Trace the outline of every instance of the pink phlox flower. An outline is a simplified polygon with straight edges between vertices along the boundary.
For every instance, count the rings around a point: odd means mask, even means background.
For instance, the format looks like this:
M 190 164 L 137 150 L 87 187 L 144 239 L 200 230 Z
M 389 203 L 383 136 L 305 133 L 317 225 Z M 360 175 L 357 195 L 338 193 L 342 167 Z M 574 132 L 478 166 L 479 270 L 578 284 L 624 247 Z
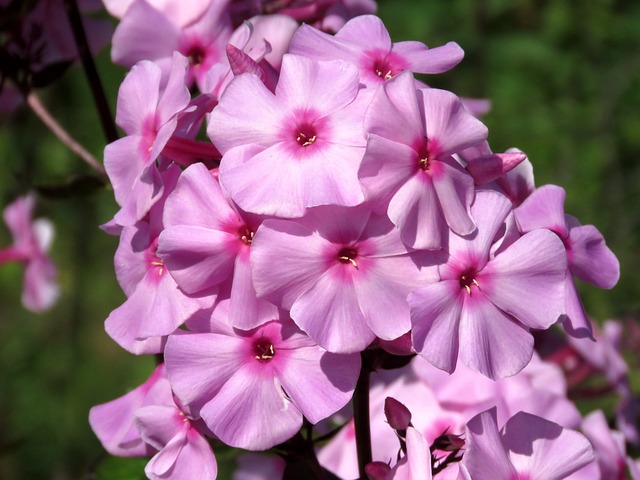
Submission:
M 443 46 L 431 49 L 422 43 L 414 41 L 393 43 L 386 28 L 380 19 L 373 15 L 362 15 L 347 22 L 334 36 L 320 31 L 308 25 L 303 25 L 294 36 L 290 46 L 290 52 L 312 58 L 326 60 L 340 59 L 348 61 L 356 65 L 360 72 L 360 81 L 368 87 L 376 86 L 406 70 L 416 73 L 440 73 L 450 70 L 462 60 L 464 52 L 454 41 Z
M 568 262 L 566 280 L 566 317 L 563 321 L 563 326 L 572 337 L 592 337 L 591 325 L 578 294 L 573 276 L 601 288 L 611 289 L 617 282 L 620 275 L 620 265 L 615 255 L 607 246 L 601 233 L 593 225 L 581 225 L 575 218 L 565 214 L 564 210 L 565 192 L 563 188 L 553 185 L 545 185 L 535 190 L 515 211 L 516 218 L 521 231 L 525 233 L 538 229 L 549 229 L 558 235 L 565 247 Z
M 458 157 L 463 160 L 466 170 L 473 176 L 475 184 L 478 186 L 490 184 L 493 182 L 499 183 L 508 173 L 516 168 L 527 159 L 526 154 L 516 149 L 510 149 L 506 152 L 502 153 L 496 153 L 492 152 L 487 142 L 464 150 L 459 153 Z M 504 193 L 496 184 L 496 189 Z
M 411 309 L 413 343 L 417 352 L 437 367 L 448 372 L 455 371 L 458 357 L 468 366 L 493 379 L 502 378 L 516 374 L 529 363 L 533 352 L 533 338 L 528 328 L 545 329 L 555 323 L 565 310 L 564 285 L 566 266 L 566 258 L 563 245 L 556 235 L 547 230 L 537 230 L 524 235 L 505 248 L 490 254 L 494 241 L 505 233 L 504 221 L 511 211 L 511 202 L 501 194 L 491 191 L 478 191 L 471 209 L 472 215 L 478 227 L 474 233 L 463 238 L 451 232 L 447 249 L 448 259 L 439 268 L 440 280 L 410 294 L 408 298 Z
M 449 374 L 432 366 L 429 362 L 420 357 L 412 361 L 413 372 L 432 389 L 434 396 L 444 410 L 461 415 L 465 422 L 489 407 L 497 406 L 498 423 L 504 423 L 517 412 L 522 411 L 545 418 L 568 428 L 578 428 L 582 421 L 581 416 L 574 403 L 567 398 L 567 388 L 563 373 L 557 365 L 543 361 L 534 353 L 532 360 L 525 368 L 516 375 L 494 381 L 463 365 L 458 365 L 455 371 Z
M 303 415 L 314 424 L 338 411 L 350 400 L 360 371 L 360 357 L 356 354 L 333 354 L 322 349 L 295 326 L 285 313 L 266 323 L 260 320 L 261 326 L 248 331 L 232 329 L 228 323 L 228 300 L 219 302 L 212 315 L 211 333 L 179 332 L 168 339 L 165 354 L 168 375 L 175 393 L 180 400 L 202 419 L 215 435 L 227 445 L 250 450 L 265 450 L 290 438 L 301 428 Z
M 460 467 L 461 477 L 468 480 L 561 480 L 586 465 L 593 460 L 593 451 L 588 440 L 581 434 L 540 417 L 523 412 L 516 413 L 499 432 L 495 407 L 476 416 L 468 422 L 465 435 L 466 449 Z
M 14 261 L 22 263 L 24 268 L 22 303 L 25 308 L 34 312 L 42 312 L 51 308 L 57 300 L 60 294 L 57 278 L 56 268 L 48 255 L 48 251 L 54 236 L 54 225 L 48 220 L 43 218 L 32 220 L 35 203 L 35 195 L 31 193 L 16 199 L 3 210 L 3 218 L 13 238 L 12 245 L 8 247 L 0 249 L 0 265 L 7 262 Z
M 212 1 L 196 20 L 185 25 L 178 24 L 180 17 L 174 17 L 170 11 L 157 10 L 146 0 L 136 0 L 128 8 L 114 34 L 111 56 L 114 63 L 129 67 L 143 60 L 150 60 L 160 68 L 164 81 L 170 74 L 172 58 L 176 50 L 188 59 L 188 74 L 186 83 L 190 85 L 195 81 L 201 89 L 206 74 L 211 67 L 225 58 L 225 47 L 232 33 L 232 29 L 225 1 Z
M 147 465 L 145 472 L 150 479 L 186 480 L 209 480 L 217 475 L 217 464 L 210 446 L 205 437 L 208 429 L 191 418 L 188 411 L 184 410 L 175 402 L 163 363 L 154 370 L 147 381 L 127 394 L 110 402 L 93 407 L 90 411 L 88 422 L 108 453 L 116 456 L 129 457 L 153 456 Z
M 116 275 L 121 286 L 128 298 L 122 305 L 111 312 L 105 323 L 105 331 L 121 346 L 134 354 L 153 353 L 160 353 L 164 347 L 165 337 L 181 325 L 193 314 L 200 309 L 212 306 L 215 296 L 215 289 L 211 288 L 192 295 L 181 290 L 169 273 L 163 261 L 157 254 L 158 236 L 163 228 L 161 219 L 164 203 L 164 199 L 152 207 L 147 219 L 132 226 L 123 228 L 115 258 Z M 165 187 L 165 198 L 175 185 L 180 172 L 179 167 L 173 166 L 164 175 Z
M 133 67 L 121 85 L 119 92 L 116 118 L 116 122 L 124 131 L 126 136 L 106 146 L 104 164 L 114 189 L 115 198 L 121 209 L 115 216 L 116 223 L 125 226 L 133 225 L 145 215 L 162 194 L 162 184 L 156 161 L 174 133 L 178 124 L 178 115 L 189 105 L 190 95 L 185 83 L 187 59 L 176 53 L 171 74 L 165 88 L 160 87 L 161 72 L 159 68 L 151 62 L 143 61 Z
M 585 417 L 582 423 L 582 431 L 591 443 L 593 447 L 597 464 L 599 468 L 602 479 L 621 480 L 626 479 L 627 459 L 625 440 L 624 435 L 620 432 L 610 429 L 607 419 L 601 410 L 595 410 Z
M 365 129 L 368 133 L 367 148 L 358 173 L 367 199 L 385 209 L 391 220 L 400 230 L 404 242 L 416 249 L 441 249 L 449 228 L 459 235 L 467 235 L 474 231 L 476 225 L 468 212 L 474 197 L 474 179 L 451 155 L 486 140 L 488 132 L 486 127 L 463 109 L 457 96 L 447 91 L 434 89 L 416 89 L 410 73 L 404 73 L 377 90 L 365 116 Z
M 256 293 L 285 309 L 289 309 L 296 324 L 324 348 L 334 352 L 357 352 L 363 350 L 377 337 L 387 340 L 397 339 L 410 329 L 409 308 L 405 299 L 407 294 L 425 282 L 437 278 L 435 268 L 423 263 L 419 253 L 412 254 L 402 242 L 398 232 L 387 218 L 372 214 L 367 204 L 352 208 L 329 206 L 312 208 L 300 221 L 268 219 L 258 229 L 252 247 L 251 262 Z
M 278 310 L 271 303 L 257 298 L 253 285 L 250 261 L 251 247 L 256 230 L 262 221 L 261 217 L 243 212 L 232 203 L 222 190 L 218 182 L 203 164 L 194 164 L 182 173 L 175 190 L 168 199 L 164 213 L 164 231 L 160 234 L 157 254 L 179 286 L 188 294 L 197 294 L 206 289 L 221 287 L 230 296 L 230 307 L 229 320 L 233 326 L 244 329 L 257 327 L 254 321 L 276 315 Z
M 288 217 L 301 217 L 307 207 L 330 204 L 352 206 L 363 202 L 363 196 L 357 176 L 357 170 L 364 151 L 365 140 L 362 128 L 362 119 L 366 98 L 358 95 L 359 85 L 357 70 L 350 64 L 340 61 L 319 61 L 292 55 L 285 55 L 274 96 L 256 75 L 245 74 L 235 77 L 225 90 L 218 105 L 211 114 L 208 133 L 214 144 L 223 154 L 220 170 L 221 182 L 234 200 L 243 210 L 258 214 Z

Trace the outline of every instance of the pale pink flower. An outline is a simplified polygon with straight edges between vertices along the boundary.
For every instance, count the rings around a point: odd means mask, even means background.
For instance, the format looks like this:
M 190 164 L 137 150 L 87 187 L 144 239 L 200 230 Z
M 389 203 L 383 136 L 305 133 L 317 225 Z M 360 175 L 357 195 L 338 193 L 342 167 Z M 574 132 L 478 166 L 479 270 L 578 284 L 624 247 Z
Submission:
M 32 193 L 15 200 L 4 209 L 3 218 L 13 237 L 12 246 L 0 249 L 0 265 L 12 261 L 21 263 L 25 266 L 23 282 L 22 303 L 25 308 L 34 312 L 42 312 L 52 308 L 59 296 L 59 287 L 56 279 L 57 275 L 55 266 L 47 254 L 54 236 L 54 226 L 48 219 L 32 219 L 35 202 L 35 197 Z

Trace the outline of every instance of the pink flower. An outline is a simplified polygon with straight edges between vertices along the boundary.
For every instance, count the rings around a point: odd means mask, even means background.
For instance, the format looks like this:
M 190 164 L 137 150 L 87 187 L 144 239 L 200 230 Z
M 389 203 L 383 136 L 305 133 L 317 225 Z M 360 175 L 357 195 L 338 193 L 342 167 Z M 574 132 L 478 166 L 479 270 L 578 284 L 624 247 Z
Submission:
M 291 316 L 298 326 L 323 347 L 332 352 L 357 352 L 363 350 L 377 337 L 387 340 L 397 339 L 410 329 L 409 308 L 405 299 L 407 294 L 436 272 L 427 268 L 421 271 L 401 240 L 397 231 L 386 217 L 371 214 L 367 204 L 353 208 L 328 206 L 312 208 L 300 221 L 266 220 L 258 230 L 252 245 L 252 263 L 254 283 L 257 294 L 292 312 Z
M 404 73 L 386 84 L 376 92 L 365 118 L 365 130 L 369 133 L 366 151 L 358 174 L 364 188 L 367 199 L 375 202 L 385 210 L 391 220 L 400 230 L 404 242 L 415 249 L 434 249 L 441 248 L 449 228 L 459 235 L 469 235 L 476 227 L 468 211 L 474 196 L 474 180 L 451 155 L 486 140 L 487 128 L 463 109 L 459 99 L 450 92 L 434 89 L 416 89 L 411 73 Z
M 367 87 L 376 86 L 406 70 L 418 73 L 441 73 L 451 69 L 463 59 L 464 51 L 453 41 L 443 46 L 431 49 L 419 42 L 411 41 L 393 43 L 386 28 L 380 19 L 373 15 L 362 15 L 347 22 L 334 36 L 322 32 L 308 25 L 302 25 L 294 37 L 290 47 L 291 53 L 321 60 L 342 59 L 355 64 L 360 71 L 361 80 Z
M 32 220 L 35 198 L 32 193 L 15 200 L 4 209 L 3 218 L 13 237 L 13 244 L 9 247 L 0 250 L 0 265 L 10 261 L 16 261 L 25 265 L 23 284 L 22 303 L 25 308 L 34 312 L 42 312 L 51 308 L 57 300 L 60 292 L 56 279 L 56 268 L 47 254 L 54 236 L 54 228 L 51 222 L 45 219 Z
M 360 358 L 358 354 L 340 355 L 326 352 L 305 335 L 284 315 L 249 331 L 233 330 L 227 323 L 228 301 L 223 301 L 214 310 L 210 333 L 183 333 L 170 336 L 167 342 L 165 356 L 168 374 L 176 395 L 192 412 L 196 412 L 218 438 L 229 445 L 250 450 L 263 450 L 289 439 L 301 428 L 303 415 L 314 424 L 341 409 L 351 398 L 360 371 Z
M 130 457 L 138 457 L 154 455 L 145 468 L 146 476 L 153 480 L 163 479 L 170 480 L 209 480 L 217 476 L 217 464 L 209 443 L 202 432 L 206 431 L 176 404 L 166 375 L 164 365 L 159 365 L 146 382 L 122 397 L 92 408 L 89 415 L 89 421 L 94 432 L 98 437 L 106 450 L 112 455 Z
M 563 428 L 559 425 L 528 413 L 521 412 L 512 417 L 499 432 L 494 408 L 477 415 L 467 424 L 466 435 L 466 450 L 460 467 L 462 478 L 470 480 L 561 480 L 593 460 L 593 452 L 591 446 L 585 437 L 575 431 Z
M 511 211 L 511 203 L 503 195 L 489 191 L 479 191 L 471 210 L 479 229 L 471 236 L 461 237 L 452 232 L 449 238 L 447 262 L 439 267 L 440 281 L 429 285 L 409 295 L 408 300 L 411 307 L 412 332 L 415 349 L 435 366 L 448 372 L 455 370 L 458 356 L 468 366 L 493 379 L 511 376 L 518 372 L 530 361 L 533 350 L 533 339 L 528 328 L 545 329 L 557 321 L 564 312 L 564 282 L 566 263 L 563 245 L 555 235 L 546 230 L 537 230 L 526 234 L 509 245 L 501 244 L 495 253 L 492 249 L 505 220 Z
M 602 288 L 612 289 L 619 279 L 620 273 L 619 262 L 611 250 L 606 246 L 605 239 L 593 225 L 580 225 L 577 219 L 564 213 L 565 190 L 560 187 L 552 185 L 545 185 L 537 189 L 514 211 L 520 230 L 524 233 L 543 228 L 555 232 L 565 245 L 568 263 L 565 283 L 566 289 L 566 317 L 563 322 L 564 327 L 570 335 L 577 337 L 592 337 L 591 324 L 582 305 L 573 276 Z
M 220 170 L 220 181 L 231 197 L 243 210 L 257 214 L 301 217 L 307 207 L 329 204 L 354 206 L 362 202 L 363 196 L 357 176 L 357 170 L 364 151 L 364 134 L 362 130 L 362 117 L 364 105 L 356 99 L 359 88 L 358 72 L 352 65 L 339 61 L 322 62 L 291 55 L 284 56 L 279 82 L 273 95 L 257 76 L 245 74 L 235 78 L 224 91 L 219 104 L 212 112 L 207 132 L 214 144 L 223 154 Z

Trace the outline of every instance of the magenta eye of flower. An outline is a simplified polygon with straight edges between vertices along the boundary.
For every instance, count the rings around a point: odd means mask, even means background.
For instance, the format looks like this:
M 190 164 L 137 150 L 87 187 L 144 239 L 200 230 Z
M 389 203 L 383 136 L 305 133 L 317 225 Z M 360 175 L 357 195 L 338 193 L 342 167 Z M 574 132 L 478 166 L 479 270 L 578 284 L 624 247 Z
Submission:
M 206 53 L 204 49 L 200 46 L 197 45 L 190 48 L 186 55 L 188 58 L 190 64 L 196 66 L 201 64 L 204 60 Z
M 256 233 L 246 226 L 244 226 L 239 229 L 239 233 L 240 239 L 244 244 L 249 245 L 251 244 L 255 234 Z
M 465 288 L 468 294 L 471 295 L 471 286 L 479 287 L 479 284 L 475 278 L 475 271 L 467 271 L 460 276 L 459 282 L 461 288 Z
M 295 138 L 297 143 L 302 147 L 307 147 L 313 144 L 317 139 L 317 133 L 315 128 L 310 124 L 304 124 L 297 127 L 297 132 Z
M 373 64 L 373 70 L 376 75 L 381 78 L 385 80 L 391 79 L 394 75 L 392 68 L 386 60 L 387 59 L 376 59 Z
M 341 250 L 338 254 L 337 258 L 340 262 L 345 264 L 349 263 L 357 268 L 358 266 L 355 259 L 357 258 L 358 254 L 356 250 L 352 248 L 346 247 Z
M 272 343 L 268 339 L 264 338 L 260 338 L 254 342 L 253 349 L 255 359 L 261 362 L 267 362 L 271 360 L 275 355 L 275 349 Z
M 423 144 L 418 151 L 418 164 L 419 168 L 423 171 L 428 171 L 430 168 L 433 160 L 436 156 L 434 152 L 430 147 L 430 143 L 427 139 Z

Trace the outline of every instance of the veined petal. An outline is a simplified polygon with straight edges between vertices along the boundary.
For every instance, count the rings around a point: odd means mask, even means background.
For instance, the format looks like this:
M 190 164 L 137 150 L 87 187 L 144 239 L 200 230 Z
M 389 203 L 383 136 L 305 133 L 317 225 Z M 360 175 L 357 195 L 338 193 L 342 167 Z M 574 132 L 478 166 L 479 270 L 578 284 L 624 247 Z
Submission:
M 452 280 L 446 280 L 429 285 L 408 295 L 407 300 L 411 308 L 412 338 L 415 350 L 437 368 L 451 373 L 455 370 L 458 356 L 459 344 L 459 337 L 458 328 L 463 302 L 461 297 L 459 282 Z
M 460 358 L 466 365 L 488 377 L 496 380 L 514 375 L 523 369 L 531 359 L 533 352 L 533 337 L 525 328 L 503 313 L 480 292 L 474 289 L 472 294 L 461 293 L 464 297 L 464 305 L 462 309 L 459 329 L 460 335 Z
M 592 447 L 588 440 L 581 434 L 575 431 L 563 428 L 559 425 L 540 417 L 523 412 L 519 412 L 508 421 L 501 433 L 503 446 L 507 449 L 511 462 L 519 474 L 530 475 L 534 478 L 548 480 L 560 480 L 565 478 L 587 464 L 594 459 Z
M 526 234 L 489 262 L 481 273 L 476 277 L 482 291 L 495 305 L 529 327 L 541 329 L 547 328 L 558 320 L 559 316 L 565 313 L 565 292 L 566 256 L 563 244 L 557 235 L 548 230 L 535 230 Z
M 565 279 L 566 311 L 566 316 L 562 322 L 563 326 L 569 335 L 575 338 L 584 338 L 586 337 L 593 338 L 592 325 L 583 306 L 578 293 L 573 276 L 570 271 L 567 271 Z
M 515 211 L 516 218 L 519 226 L 522 232 L 528 232 L 537 229 L 544 228 L 552 230 L 562 238 L 566 238 L 569 234 L 565 218 L 564 207 L 566 194 L 564 189 L 558 186 L 552 185 L 545 185 L 538 188 L 530 194 L 527 198 Z
M 370 49 L 382 49 L 391 50 L 392 42 L 388 32 L 385 26 L 380 18 L 374 15 L 361 15 L 350 20 L 336 33 L 335 37 L 342 40 L 355 44 L 363 48 Z
M 404 58 L 408 61 L 410 70 L 417 73 L 434 74 L 446 72 L 461 62 L 464 56 L 464 52 L 460 46 L 455 42 L 449 42 L 445 45 L 429 49 L 427 46 L 420 42 L 414 41 L 397 42 L 393 46 L 393 52 L 400 54 Z
M 161 75 L 160 69 L 150 61 L 142 61 L 133 66 L 121 84 L 118 95 L 116 118 L 116 123 L 124 130 L 127 135 L 142 134 L 143 128 L 148 127 L 147 123 L 155 118 L 159 94 Z M 146 2 L 137 2 L 142 4 Z
M 295 300 L 303 293 L 313 286 L 326 270 L 326 261 L 322 253 L 331 245 L 311 229 L 307 227 L 291 221 L 275 220 L 266 220 L 258 229 L 254 237 L 251 247 L 251 262 L 254 284 L 258 297 L 265 297 L 285 309 L 290 309 Z
M 449 156 L 438 161 L 438 167 L 443 170 L 433 177 L 433 186 L 436 192 L 446 221 L 449 228 L 459 235 L 463 236 L 472 233 L 476 227 L 474 222 L 470 215 L 470 207 L 473 201 L 475 192 L 473 178 L 469 175 Z
M 359 354 L 335 354 L 327 352 L 316 345 L 289 350 L 287 360 L 281 366 L 273 364 L 279 380 L 287 394 L 308 420 L 314 424 L 340 410 L 351 398 L 359 375 L 361 363 Z
M 136 410 L 133 421 L 140 434 L 144 441 L 148 443 L 158 450 L 160 450 L 172 440 L 182 430 L 183 424 L 181 413 L 179 409 L 174 405 L 148 405 Z
M 465 469 L 473 480 L 511 480 L 519 478 L 503 447 L 497 425 L 496 407 L 475 416 L 467 424 L 465 440 L 466 448 L 461 467 Z
M 302 426 L 302 415 L 294 403 L 286 397 L 270 368 L 256 369 L 246 366 L 235 373 L 216 395 L 201 409 L 201 415 L 206 424 L 217 437 L 228 445 L 249 450 L 266 450 L 292 437 Z
M 338 353 L 349 353 L 362 351 L 375 339 L 375 335 L 370 329 L 360 308 L 353 283 L 352 274 L 345 268 L 355 268 L 351 265 L 344 265 L 338 264 L 325 272 L 310 289 L 304 292 L 294 303 L 291 308 L 291 316 L 295 323 L 322 347 L 331 352 Z
M 349 41 L 342 40 L 338 37 L 323 32 L 307 24 L 303 24 L 297 30 L 292 39 L 289 49 L 289 53 L 308 57 L 328 60 L 331 59 L 341 59 L 350 61 L 356 64 L 361 54 L 361 49 L 354 45 Z
M 588 282 L 600 288 L 610 289 L 614 287 L 620 278 L 620 267 L 619 262 L 614 253 L 606 246 L 604 237 L 592 224 L 570 228 L 569 237 L 570 248 L 567 252 L 570 270 L 581 280 Z

